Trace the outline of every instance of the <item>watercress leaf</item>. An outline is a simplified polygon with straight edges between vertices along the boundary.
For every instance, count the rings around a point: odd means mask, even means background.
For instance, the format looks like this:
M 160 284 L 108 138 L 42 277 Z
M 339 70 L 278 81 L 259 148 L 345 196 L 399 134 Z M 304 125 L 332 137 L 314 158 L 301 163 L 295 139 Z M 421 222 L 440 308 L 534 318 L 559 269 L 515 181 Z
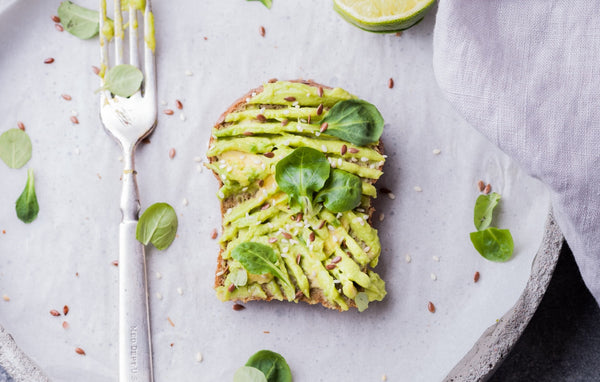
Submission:
M 28 162 L 31 157 L 32 151 L 32 145 L 29 136 L 23 131 L 17 128 L 13 128 L 4 132 L 0 137 L 0 157 L 10 168 L 21 168 Z
M 474 213 L 474 222 L 475 226 L 478 231 L 484 230 L 490 226 L 492 219 L 494 209 L 500 200 L 502 195 L 494 192 L 487 195 L 480 195 L 477 199 L 475 204 Z
M 280 354 L 267 350 L 261 350 L 250 357 L 246 364 L 248 366 L 256 368 L 263 372 L 268 382 L 292 382 L 292 377 L 289 366 L 284 358 Z
M 64 29 L 76 37 L 83 39 L 88 39 L 97 35 L 99 31 L 99 12 L 79 6 L 69 1 L 63 1 L 60 5 L 57 12 Z
M 326 134 L 334 136 L 359 146 L 365 146 L 369 144 L 378 142 L 382 134 L 383 130 L 384 121 L 380 113 L 375 106 L 363 100 L 351 99 L 338 102 L 327 112 L 322 121 L 328 124 Z
M 269 382 L 265 376 L 263 372 L 253 367 L 247 366 L 241 366 L 235 373 L 233 378 L 233 382 Z
M 306 147 L 301 147 L 296 149 L 277 163 L 275 177 L 279 188 L 288 194 L 291 200 L 298 203 L 305 208 L 310 207 L 313 193 L 317 191 L 323 187 L 330 173 L 330 165 L 323 153 L 317 150 Z
M 270 9 L 272 5 L 272 0 L 246 0 L 249 1 L 259 1 L 268 8 Z
M 335 213 L 351 210 L 358 206 L 361 202 L 362 190 L 362 183 L 360 178 L 355 175 L 339 169 L 332 169 L 330 176 L 326 182 L 324 188 L 316 195 L 315 202 L 322 202 L 327 209 Z
M 135 66 L 127 64 L 120 64 L 122 65 L 117 65 L 109 69 L 106 73 L 104 79 L 105 83 L 102 89 L 109 91 L 115 95 L 123 97 L 129 97 L 135 93 L 140 89 L 143 79 L 143 73 Z
M 489 227 L 484 230 L 470 233 L 470 238 L 476 250 L 485 258 L 491 261 L 500 262 L 505 262 L 511 258 L 514 250 L 514 244 L 512 236 L 508 229 L 500 229 L 493 227 Z
M 136 229 L 136 239 L 145 245 L 151 242 L 157 249 L 162 250 L 168 248 L 175 238 L 178 226 L 178 220 L 174 209 L 168 203 L 155 203 L 145 210 L 138 222 Z
M 35 191 L 34 176 L 32 169 L 28 169 L 27 177 L 27 181 L 24 189 L 22 193 L 19 197 L 16 202 L 16 213 L 18 218 L 25 223 L 30 223 L 35 220 L 39 212 L 39 207 Z
M 277 266 L 278 257 L 272 248 L 264 244 L 253 242 L 244 242 L 235 247 L 232 252 L 233 259 L 238 260 L 249 273 L 258 275 L 261 274 L 270 274 L 276 276 L 285 283 L 290 284 L 290 282 Z

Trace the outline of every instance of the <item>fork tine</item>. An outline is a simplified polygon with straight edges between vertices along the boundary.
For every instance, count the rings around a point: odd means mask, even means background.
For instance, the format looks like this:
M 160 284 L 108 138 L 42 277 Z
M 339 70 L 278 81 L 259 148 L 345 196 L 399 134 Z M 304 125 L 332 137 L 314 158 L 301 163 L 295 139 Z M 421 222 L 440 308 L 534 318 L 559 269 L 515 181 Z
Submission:
M 138 42 L 138 30 L 137 11 L 132 1 L 129 6 L 129 52 L 130 64 L 139 68 Z
M 99 25 L 100 54 L 100 61 L 101 67 L 100 78 L 101 86 L 105 85 L 104 84 L 104 75 L 108 67 L 108 50 L 107 46 L 108 42 L 105 37 L 103 30 L 107 18 L 106 15 L 106 0 L 99 0 L 100 4 Z M 105 102 L 107 91 L 101 91 L 101 103 Z
M 123 64 L 123 40 L 124 36 L 123 21 L 121 9 L 121 0 L 114 0 L 114 22 L 115 44 L 115 65 L 119 65 Z
M 144 38 L 145 42 L 144 47 L 144 68 L 145 72 L 144 93 L 144 98 L 147 98 L 154 106 L 156 103 L 156 77 L 155 58 L 154 54 L 155 44 L 154 17 L 151 8 L 151 0 L 146 0 L 146 5 L 144 15 Z

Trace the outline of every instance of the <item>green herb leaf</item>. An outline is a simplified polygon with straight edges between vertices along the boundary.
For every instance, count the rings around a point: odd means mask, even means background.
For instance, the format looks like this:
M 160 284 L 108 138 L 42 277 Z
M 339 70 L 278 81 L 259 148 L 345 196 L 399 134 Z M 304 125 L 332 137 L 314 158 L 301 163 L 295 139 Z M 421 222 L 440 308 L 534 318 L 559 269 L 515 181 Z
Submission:
M 246 0 L 249 1 L 259 1 L 268 8 L 270 9 L 272 5 L 272 0 Z
M 380 113 L 375 106 L 363 100 L 350 99 L 338 102 L 328 111 L 322 121 L 328 124 L 326 134 L 335 136 L 343 140 L 359 146 L 365 146 L 369 144 L 378 142 L 383 132 L 384 121 Z
M 484 230 L 490 226 L 492 219 L 493 210 L 501 199 L 501 195 L 494 192 L 487 195 L 481 195 L 477 198 L 474 210 L 474 222 L 475 226 L 478 231 Z
M 21 168 L 28 162 L 31 157 L 32 151 L 32 145 L 29 136 L 23 131 L 17 128 L 12 128 L 0 135 L 0 157 L 10 168 Z
M 156 203 L 145 210 L 138 222 L 136 230 L 136 239 L 145 245 L 151 242 L 157 249 L 162 250 L 168 248 L 175 238 L 178 226 L 178 220 L 174 209 L 168 203 Z
M 25 223 L 30 223 L 35 220 L 39 212 L 39 207 L 35 191 L 34 176 L 32 169 L 28 169 L 27 177 L 27 181 L 24 189 L 22 193 L 19 197 L 16 202 L 16 213 L 18 218 Z
M 306 209 L 312 209 L 312 197 L 313 193 L 321 189 L 324 185 L 329 176 L 330 170 L 330 165 L 323 153 L 314 149 L 305 147 L 301 147 L 296 149 L 290 154 L 277 163 L 275 177 L 279 188 L 289 195 L 291 200 L 297 202 Z
M 332 168 L 330 176 L 325 184 L 324 188 L 318 193 L 315 199 L 316 202 L 323 202 L 325 207 L 332 212 L 336 213 L 351 210 L 358 206 L 361 202 L 362 190 L 362 181 L 358 176 L 342 170 Z
M 511 258 L 514 250 L 514 244 L 512 236 L 508 229 L 500 229 L 492 227 L 489 227 L 484 230 L 470 233 L 470 238 L 476 250 L 485 258 L 491 261 L 500 262 L 505 262 Z
M 276 254 L 272 248 L 264 244 L 253 242 L 244 242 L 233 249 L 232 254 L 233 259 L 238 260 L 249 273 L 258 275 L 263 274 L 271 274 L 277 277 L 285 283 L 290 284 L 290 282 L 287 278 L 276 265 L 278 259 Z
M 142 72 L 135 66 L 127 64 L 122 64 L 110 68 L 106 73 L 104 79 L 104 86 L 98 90 L 107 90 L 115 95 L 123 97 L 129 97 L 138 91 L 140 88 L 144 77 Z
M 269 382 L 265 376 L 263 372 L 253 367 L 246 366 L 242 366 L 235 373 L 233 378 L 233 382 Z
M 97 35 L 99 31 L 99 12 L 79 6 L 69 1 L 63 1 L 60 5 L 57 12 L 64 29 L 76 37 L 83 39 L 89 39 Z
M 246 365 L 247 366 L 253 367 L 263 372 L 268 382 L 292 382 L 292 377 L 289 366 L 284 358 L 280 354 L 267 350 L 261 350 L 250 357 Z

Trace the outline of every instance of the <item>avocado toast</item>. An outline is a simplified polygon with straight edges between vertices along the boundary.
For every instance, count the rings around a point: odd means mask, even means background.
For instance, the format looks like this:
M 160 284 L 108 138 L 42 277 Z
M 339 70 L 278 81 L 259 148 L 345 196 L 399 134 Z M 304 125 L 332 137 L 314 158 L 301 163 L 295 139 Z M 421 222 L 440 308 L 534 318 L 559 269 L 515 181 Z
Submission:
M 213 128 L 208 151 L 209 167 L 218 179 L 223 228 L 215 280 L 215 287 L 218 298 L 223 301 L 278 300 L 303 301 L 342 311 L 354 307 L 364 311 L 370 301 L 381 301 L 386 294 L 384 281 L 371 269 L 377 265 L 381 249 L 377 232 L 370 224 L 373 211 L 371 201 L 376 195 L 375 182 L 381 175 L 385 158 L 380 140 L 383 120 L 375 107 L 339 88 L 331 88 L 309 81 L 278 81 L 272 80 L 236 101 L 220 118 Z

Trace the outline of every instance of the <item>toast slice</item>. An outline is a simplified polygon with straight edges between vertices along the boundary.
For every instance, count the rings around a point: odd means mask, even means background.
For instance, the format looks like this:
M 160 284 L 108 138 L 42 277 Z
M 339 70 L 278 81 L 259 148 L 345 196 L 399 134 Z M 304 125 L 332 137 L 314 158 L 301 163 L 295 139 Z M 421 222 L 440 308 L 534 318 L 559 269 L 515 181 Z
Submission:
M 207 155 L 209 161 L 207 165 L 214 173 L 218 181 L 222 218 L 222 232 L 215 279 L 215 287 L 218 298 L 223 301 L 280 300 L 317 304 L 343 311 L 355 306 L 364 311 L 370 301 L 381 301 L 386 294 L 384 281 L 371 269 L 377 265 L 381 249 L 377 232 L 370 224 L 374 209 L 370 201 L 377 196 L 374 184 L 381 175 L 385 159 L 381 140 L 360 146 L 339 138 L 328 131 L 324 120 L 333 106 L 357 98 L 340 88 L 332 88 L 310 81 L 270 81 L 262 86 L 252 90 L 232 104 L 221 116 L 213 128 Z M 350 209 L 332 212 L 317 198 L 304 204 L 281 189 L 276 173 L 279 161 L 306 146 L 320 153 L 332 169 L 359 180 L 357 205 Z M 247 243 L 251 243 L 257 251 L 249 253 Z

